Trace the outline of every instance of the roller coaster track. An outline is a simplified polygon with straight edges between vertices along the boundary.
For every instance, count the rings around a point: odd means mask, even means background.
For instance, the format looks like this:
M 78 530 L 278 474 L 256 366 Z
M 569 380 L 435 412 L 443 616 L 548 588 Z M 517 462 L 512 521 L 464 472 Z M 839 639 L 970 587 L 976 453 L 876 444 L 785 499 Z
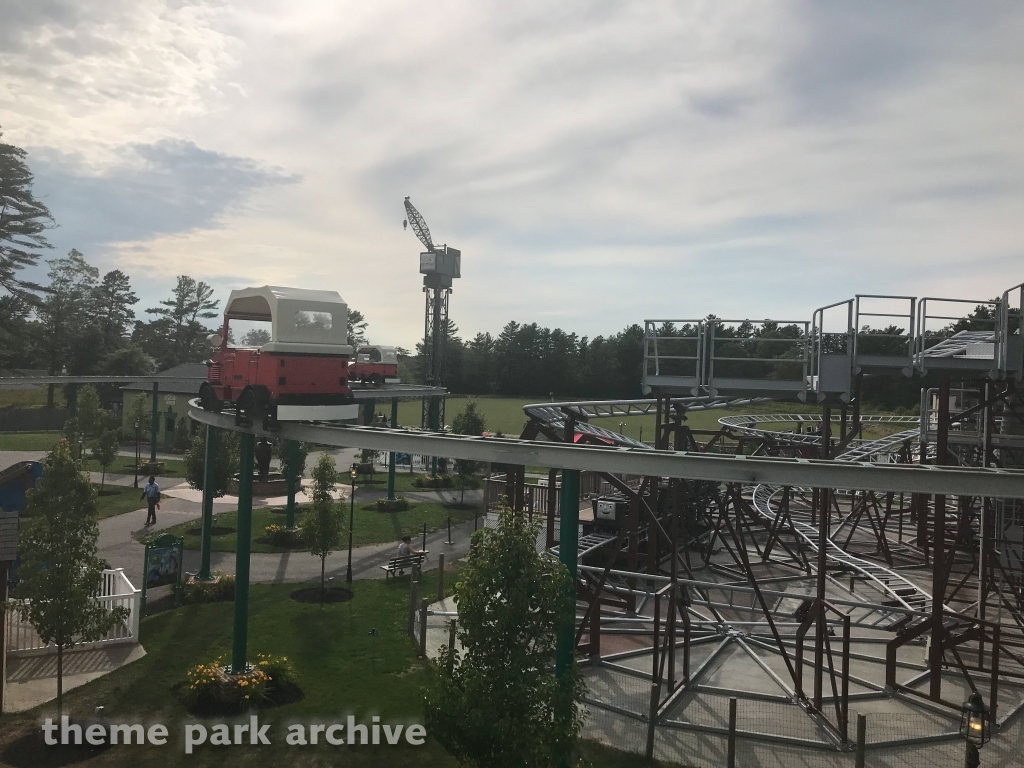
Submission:
M 932 599 L 930 594 L 901 574 L 882 565 L 851 554 L 830 538 L 826 538 L 826 557 L 833 566 L 848 573 L 856 574 L 868 584 L 887 597 L 894 607 L 920 612 L 930 611 Z M 870 462 L 882 457 L 888 458 L 910 441 L 919 436 L 919 429 L 915 428 L 870 441 L 857 441 L 832 460 L 840 462 Z M 820 435 L 759 430 L 752 425 L 766 421 L 775 423 L 786 422 L 815 421 L 812 416 L 796 414 L 766 414 L 768 415 L 724 417 L 719 422 L 750 435 L 765 433 L 776 439 L 800 438 L 796 442 L 800 445 L 812 444 L 807 439 L 820 443 Z M 755 486 L 751 498 L 753 507 L 766 523 L 774 524 L 779 514 L 774 500 L 783 490 L 781 486 L 761 483 Z M 819 527 L 809 521 L 809 512 L 791 509 L 788 514 L 791 531 L 802 539 L 811 551 L 817 553 L 819 544 Z M 916 423 L 918 417 L 874 416 L 862 416 L 861 423 Z M 881 616 L 876 623 L 893 622 L 902 619 L 902 611 L 881 612 Z

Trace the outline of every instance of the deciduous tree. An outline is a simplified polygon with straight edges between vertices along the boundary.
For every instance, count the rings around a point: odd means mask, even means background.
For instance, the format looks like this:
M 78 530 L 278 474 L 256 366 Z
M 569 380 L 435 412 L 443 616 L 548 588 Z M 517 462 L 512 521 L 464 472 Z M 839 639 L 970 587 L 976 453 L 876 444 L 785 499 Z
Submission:
M 331 456 L 324 453 L 312 471 L 312 506 L 305 516 L 302 525 L 302 539 L 309 548 L 311 554 L 321 558 L 321 590 L 325 590 L 325 559 L 338 545 L 344 527 L 339 507 L 334 502 L 332 495 L 337 485 L 339 477 L 334 460 Z
M 57 693 L 58 715 L 62 712 L 63 678 L 63 652 L 78 643 L 99 640 L 111 627 L 128 617 L 128 608 L 108 609 L 97 601 L 102 589 L 104 562 L 97 555 L 98 528 L 95 489 L 72 456 L 66 442 L 62 440 L 44 460 L 44 470 L 33 491 L 29 492 L 19 540 L 20 565 L 17 608 L 25 620 L 29 622 L 44 642 L 54 644 L 57 649 Z
M 539 527 L 503 505 L 496 529 L 484 529 L 474 534 L 474 545 L 455 585 L 455 600 L 458 606 L 458 638 L 462 651 L 444 646 L 432 671 L 425 698 L 426 727 L 455 758 L 476 768 L 548 768 L 567 762 L 582 725 L 583 681 L 574 662 L 558 679 L 552 672 L 559 628 L 574 622 L 575 604 L 571 578 L 564 565 L 535 551 Z
M 120 447 L 120 442 L 116 431 L 108 428 L 102 431 L 93 446 L 91 450 L 93 458 L 98 462 L 101 467 L 102 472 L 101 477 L 101 492 L 103 491 L 105 483 L 105 473 L 108 467 L 116 460 Z
M 218 498 L 226 495 L 229 486 L 238 471 L 239 442 L 237 433 L 221 429 L 217 434 L 216 450 L 214 454 L 214 480 L 213 497 Z M 205 469 L 206 431 L 209 427 L 204 427 L 192 437 L 188 449 L 183 458 L 186 480 L 191 487 L 197 490 L 204 490 L 205 482 Z

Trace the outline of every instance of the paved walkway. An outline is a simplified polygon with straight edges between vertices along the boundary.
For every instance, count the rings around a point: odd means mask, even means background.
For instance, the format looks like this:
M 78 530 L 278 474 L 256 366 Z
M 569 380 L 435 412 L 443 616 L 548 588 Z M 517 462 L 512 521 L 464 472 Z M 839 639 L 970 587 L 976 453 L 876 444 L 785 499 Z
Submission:
M 201 502 L 190 498 L 196 493 L 182 483 L 179 490 L 172 486 L 166 486 L 155 526 L 145 527 L 146 508 L 100 520 L 99 555 L 114 567 L 123 567 L 132 584 L 141 585 L 143 546 L 139 540 L 151 533 L 169 528 L 184 522 L 201 519 Z M 305 552 L 251 553 L 250 558 L 250 578 L 253 583 L 304 582 L 318 580 L 320 575 L 320 559 Z M 473 521 L 452 527 L 453 546 L 445 544 L 447 528 L 427 535 L 427 548 L 431 553 L 426 569 L 436 567 L 436 555 L 444 551 L 448 563 L 463 556 L 468 549 L 473 529 Z M 353 578 L 383 578 L 384 573 L 379 567 L 391 557 L 397 545 L 397 541 L 354 548 L 353 553 Z M 332 553 L 326 560 L 326 575 L 343 579 L 347 570 L 347 550 Z M 459 500 L 459 491 L 407 493 L 411 501 L 448 503 Z M 230 552 L 212 552 L 210 568 L 235 573 L 235 554 Z M 184 570 L 198 572 L 200 565 L 200 550 L 185 549 Z M 238 500 L 234 496 L 215 500 L 215 512 L 233 509 Z M 482 491 L 466 491 L 466 502 L 480 504 L 482 500 Z M 357 485 L 357 497 L 368 501 L 384 495 L 378 490 L 360 493 Z M 284 499 L 253 499 L 256 506 L 278 506 Z M 347 499 L 348 488 L 341 485 L 338 495 Z M 176 492 L 187 497 L 177 499 Z
M 4 712 L 17 712 L 24 711 L 56 698 L 56 674 L 57 658 L 55 653 L 26 656 L 10 656 L 8 660 Z M 63 691 L 67 692 L 145 656 L 145 650 L 141 644 L 127 644 L 98 649 L 67 651 L 64 655 Z

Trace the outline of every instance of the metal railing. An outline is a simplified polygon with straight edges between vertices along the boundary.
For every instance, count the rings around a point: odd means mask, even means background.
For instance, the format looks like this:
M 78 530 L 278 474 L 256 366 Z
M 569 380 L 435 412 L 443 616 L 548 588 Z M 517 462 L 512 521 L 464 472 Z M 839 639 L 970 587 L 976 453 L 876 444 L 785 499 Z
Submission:
M 855 296 L 853 328 L 853 351 L 855 368 L 859 357 L 864 356 L 896 357 L 905 359 L 907 370 L 913 369 L 913 362 L 916 324 L 915 320 L 916 298 L 904 296 L 859 294 Z M 885 328 L 868 333 L 863 330 L 866 324 L 862 323 L 862 318 L 882 318 L 883 322 L 894 321 L 889 327 L 899 327 L 905 324 L 906 334 L 898 333 L 887 333 Z M 907 302 L 907 311 L 884 311 L 885 307 L 876 307 L 875 304 L 884 303 Z
M 98 641 L 76 644 L 74 649 L 79 650 L 128 643 L 138 643 L 141 591 L 133 586 L 122 568 L 104 570 L 101 594 L 95 600 L 102 606 L 109 609 L 123 607 L 129 610 L 128 617 L 114 626 Z M 31 625 L 23 619 L 16 606 L 24 601 L 12 600 L 12 605 L 5 613 L 5 628 L 8 653 L 13 656 L 20 655 L 36 655 L 56 653 L 57 647 L 51 643 L 45 643 Z
M 645 382 L 649 376 L 677 377 L 684 381 L 683 386 L 691 386 L 693 395 L 698 395 L 704 382 L 704 372 L 705 324 L 703 320 L 655 320 L 645 320 L 643 377 Z

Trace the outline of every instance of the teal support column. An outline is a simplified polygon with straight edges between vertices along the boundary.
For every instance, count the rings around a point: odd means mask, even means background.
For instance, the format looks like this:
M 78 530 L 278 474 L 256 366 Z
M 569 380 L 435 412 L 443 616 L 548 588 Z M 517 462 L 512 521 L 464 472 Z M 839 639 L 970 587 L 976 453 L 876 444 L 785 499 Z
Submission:
M 393 501 L 395 497 L 396 456 L 395 452 L 390 452 L 389 456 L 388 471 L 388 490 L 387 499 Z M 395 429 L 398 425 L 398 398 L 392 398 L 391 407 L 391 427 Z
M 287 491 L 286 524 L 287 529 L 294 530 L 295 526 L 295 499 L 298 482 L 298 463 L 299 445 L 297 441 L 291 440 L 286 443 L 286 469 Z
M 441 428 L 440 419 L 440 398 L 436 396 L 431 396 L 429 408 L 429 428 L 435 432 L 439 432 Z M 438 457 L 434 456 L 431 459 L 431 468 L 430 475 L 436 477 L 438 468 Z
M 239 485 L 237 522 L 235 591 L 232 659 L 231 664 L 231 673 L 238 674 L 245 671 L 247 652 L 248 609 L 252 508 L 253 472 L 255 439 L 252 434 L 242 433 L 240 437 Z
M 579 524 L 580 476 L 579 470 L 562 470 L 562 481 L 560 511 L 560 528 L 559 551 L 560 560 L 567 568 L 572 579 L 571 584 L 572 595 L 575 600 L 577 572 Z M 556 653 L 556 676 L 561 676 L 572 662 L 575 633 L 574 622 L 565 626 L 560 628 Z
M 67 387 L 67 402 L 70 416 L 75 417 L 77 414 L 77 394 L 78 388 L 76 384 L 69 384 Z
M 158 382 L 154 381 L 152 387 L 152 409 L 151 432 L 151 456 L 150 458 L 151 464 L 155 466 L 157 459 L 157 446 L 160 415 L 158 411 L 158 401 L 159 387 Z
M 202 510 L 201 565 L 198 578 L 202 580 L 209 580 L 211 576 L 210 566 L 212 539 L 214 488 L 215 483 L 217 442 L 217 429 L 209 425 L 206 429 L 204 460 L 204 470 Z
M 372 424 L 375 410 L 375 399 L 369 399 L 364 401 L 363 425 L 368 426 Z

